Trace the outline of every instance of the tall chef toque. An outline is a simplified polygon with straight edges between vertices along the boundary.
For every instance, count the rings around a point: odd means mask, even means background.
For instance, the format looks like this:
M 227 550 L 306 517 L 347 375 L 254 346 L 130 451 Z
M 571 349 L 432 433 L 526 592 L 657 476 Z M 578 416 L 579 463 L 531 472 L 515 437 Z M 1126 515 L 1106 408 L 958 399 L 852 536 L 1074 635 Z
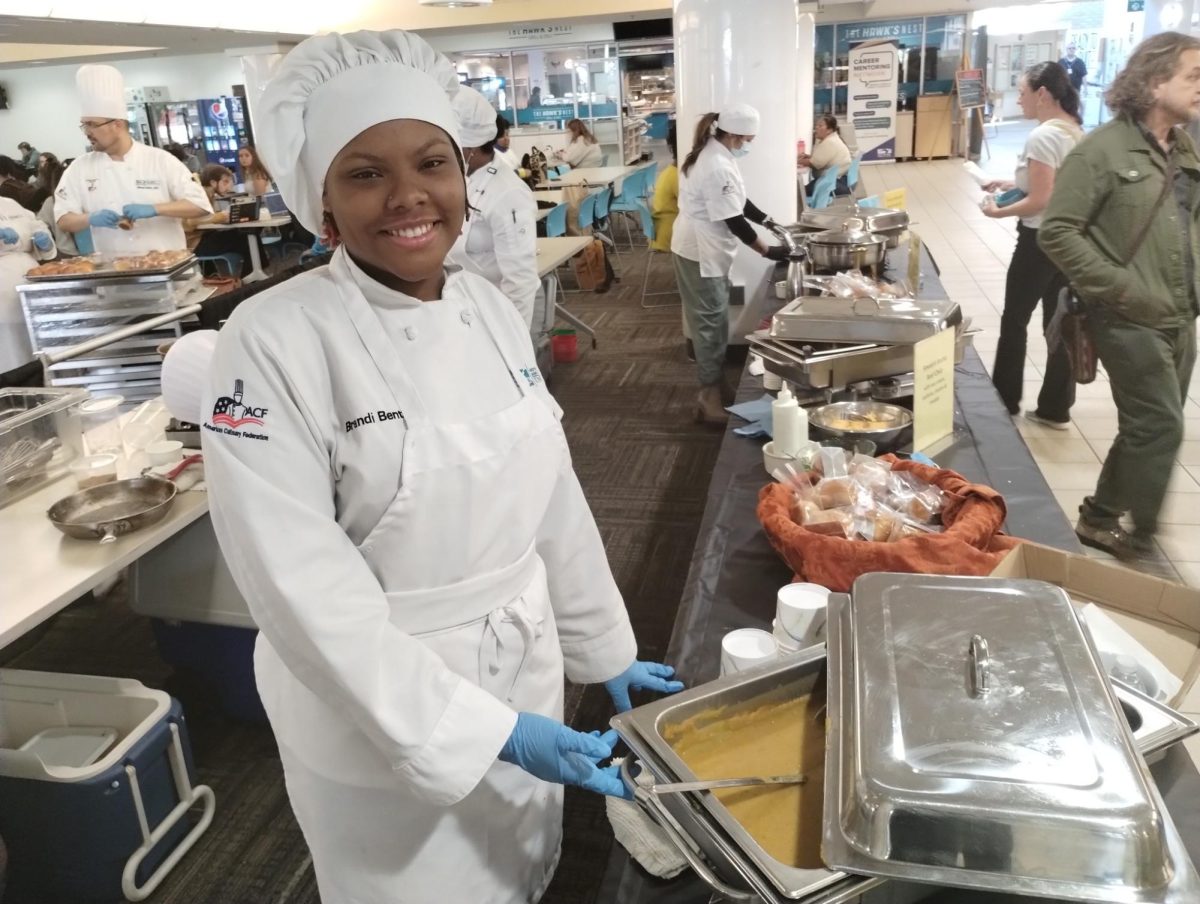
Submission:
M 465 148 L 476 148 L 486 146 L 495 139 L 497 134 L 496 111 L 481 93 L 468 86 L 461 86 L 453 100 L 453 106 L 458 121 L 461 146 Z
M 760 115 L 757 109 L 745 103 L 735 103 L 727 105 L 718 112 L 717 126 L 723 131 L 734 135 L 753 136 L 758 133 L 760 122 Z
M 124 92 L 124 78 L 114 66 L 99 64 L 88 64 L 80 67 L 76 74 L 76 85 L 79 96 L 81 117 L 125 120 L 128 116 Z
M 395 119 L 417 119 L 440 127 L 458 147 L 458 125 L 450 99 L 460 90 L 454 66 L 418 36 L 399 30 L 381 32 L 361 31 L 346 35 L 326 34 L 308 38 L 290 52 L 266 86 L 254 113 L 260 151 L 286 204 L 307 230 L 319 235 L 323 218 L 322 194 L 325 177 L 334 158 L 356 136 L 375 125 Z

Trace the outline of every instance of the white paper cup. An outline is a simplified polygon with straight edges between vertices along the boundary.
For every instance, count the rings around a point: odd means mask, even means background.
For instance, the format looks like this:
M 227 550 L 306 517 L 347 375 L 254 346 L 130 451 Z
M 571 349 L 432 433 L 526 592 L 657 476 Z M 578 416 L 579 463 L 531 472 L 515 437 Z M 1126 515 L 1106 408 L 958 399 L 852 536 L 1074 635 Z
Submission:
M 182 459 L 182 442 L 173 440 L 163 440 L 152 443 L 146 447 L 146 453 L 151 465 L 160 465 L 176 463 Z
M 778 654 L 777 644 L 771 633 L 757 628 L 744 628 L 728 632 L 723 639 L 719 674 L 724 675 L 744 670 L 753 666 L 776 658 Z
M 776 642 L 778 651 L 780 655 L 786 655 L 798 652 L 803 649 L 797 640 L 791 637 L 776 618 L 772 623 L 772 635 Z
M 781 588 L 777 594 L 777 622 L 791 639 L 803 648 L 824 642 L 826 635 L 826 613 L 829 590 L 819 585 L 808 583 L 793 583 Z

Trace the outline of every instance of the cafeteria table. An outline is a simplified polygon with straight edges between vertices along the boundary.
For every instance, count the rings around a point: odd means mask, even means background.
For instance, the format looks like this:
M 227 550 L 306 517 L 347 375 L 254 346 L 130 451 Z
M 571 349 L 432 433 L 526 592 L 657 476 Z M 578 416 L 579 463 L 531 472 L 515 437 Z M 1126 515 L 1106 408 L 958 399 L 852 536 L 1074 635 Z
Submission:
M 278 228 L 292 223 L 291 216 L 284 216 L 274 216 L 236 223 L 208 223 L 200 225 L 196 229 L 203 231 L 217 231 L 244 230 L 247 237 L 248 251 L 251 264 L 251 271 L 242 281 L 246 283 L 267 279 L 268 275 L 263 269 L 256 231 L 265 228 Z
M 593 241 L 591 236 L 561 236 L 557 237 L 540 237 L 536 239 L 538 275 L 543 281 L 543 285 L 548 305 L 552 304 L 556 315 L 591 337 L 594 347 L 596 340 L 594 329 L 557 302 L 558 288 L 557 267 L 564 263 Z
M 537 191 L 552 190 L 568 185 L 583 185 L 603 187 L 610 184 L 614 184 L 614 193 L 619 193 L 621 181 L 644 167 L 654 165 L 652 161 L 629 166 L 587 167 L 570 170 L 557 179 L 540 181 L 537 185 Z

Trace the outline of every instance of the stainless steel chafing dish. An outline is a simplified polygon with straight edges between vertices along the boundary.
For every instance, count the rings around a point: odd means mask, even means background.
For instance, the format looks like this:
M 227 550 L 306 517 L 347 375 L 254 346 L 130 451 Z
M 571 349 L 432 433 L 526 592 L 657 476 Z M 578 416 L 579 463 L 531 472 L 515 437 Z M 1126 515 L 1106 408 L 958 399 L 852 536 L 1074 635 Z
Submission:
M 948 328 L 959 326 L 963 319 L 961 310 L 956 303 L 947 299 L 868 298 L 844 299 L 833 297 L 799 297 L 783 306 L 772 318 L 770 335 L 773 339 L 855 343 L 913 344 Z
M 1173 904 L 1200 901 L 1200 882 L 1143 762 L 1198 730 L 1195 724 L 1133 689 L 1105 681 L 1099 658 L 1064 593 L 1038 581 L 873 574 L 856 581 L 853 598 L 836 593 L 830 597 L 829 659 L 822 646 L 702 685 L 615 717 L 612 723 L 656 782 L 698 779 L 667 741 L 671 729 L 700 713 L 754 707 L 792 695 L 808 695 L 827 672 L 828 696 L 822 858 L 830 869 L 796 869 L 772 859 L 710 791 L 656 797 L 640 791 L 636 799 L 669 833 L 703 879 L 733 900 L 833 904 L 852 901 L 888 878 L 910 883 L 960 886 L 1088 901 Z

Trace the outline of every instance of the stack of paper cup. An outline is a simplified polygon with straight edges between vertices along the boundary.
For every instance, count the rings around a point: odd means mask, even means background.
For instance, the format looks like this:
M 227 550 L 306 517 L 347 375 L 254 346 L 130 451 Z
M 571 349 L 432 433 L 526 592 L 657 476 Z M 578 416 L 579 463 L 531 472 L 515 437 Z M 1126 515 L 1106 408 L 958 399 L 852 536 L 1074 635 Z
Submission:
M 723 637 L 720 665 L 720 674 L 725 676 L 777 658 L 778 653 L 776 641 L 770 632 L 755 628 L 734 629 Z
M 202 330 L 186 334 L 173 344 L 163 360 L 161 380 L 164 402 L 171 415 L 180 421 L 199 425 L 206 419 L 202 407 L 202 399 L 208 386 L 212 360 L 219 334 L 214 330 Z
M 826 613 L 829 590 L 819 585 L 810 583 L 793 583 L 781 588 L 777 594 L 777 612 L 775 624 L 775 638 L 780 641 L 781 647 L 786 646 L 794 650 L 804 649 L 824 642 L 826 635 Z

